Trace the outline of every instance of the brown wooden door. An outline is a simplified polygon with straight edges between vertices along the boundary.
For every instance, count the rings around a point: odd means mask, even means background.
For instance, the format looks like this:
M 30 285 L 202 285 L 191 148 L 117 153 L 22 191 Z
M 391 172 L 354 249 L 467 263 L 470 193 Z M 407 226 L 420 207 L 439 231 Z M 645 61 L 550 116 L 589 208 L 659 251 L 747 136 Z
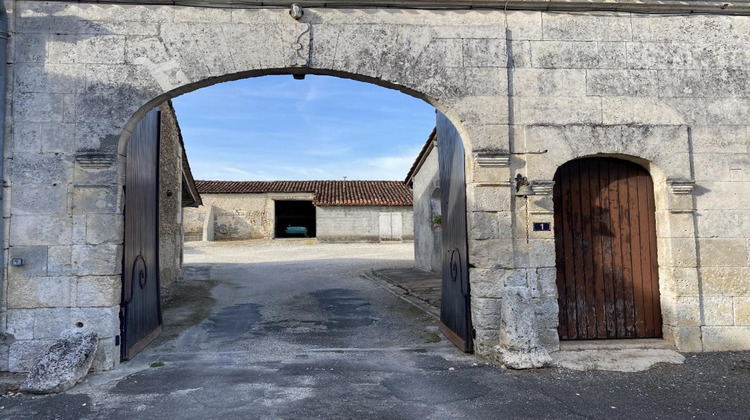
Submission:
M 151 111 L 139 122 L 130 138 L 127 149 L 125 204 L 125 225 L 122 305 L 121 309 L 122 359 L 129 360 L 160 334 L 162 327 L 162 317 L 160 303 L 158 244 L 158 217 L 160 113 L 156 108 Z
M 632 162 L 611 158 L 587 158 L 571 161 L 560 167 L 555 176 L 554 192 L 556 257 L 560 339 L 564 340 L 583 339 L 629 338 L 662 337 L 662 330 L 658 278 L 653 181 L 646 170 Z

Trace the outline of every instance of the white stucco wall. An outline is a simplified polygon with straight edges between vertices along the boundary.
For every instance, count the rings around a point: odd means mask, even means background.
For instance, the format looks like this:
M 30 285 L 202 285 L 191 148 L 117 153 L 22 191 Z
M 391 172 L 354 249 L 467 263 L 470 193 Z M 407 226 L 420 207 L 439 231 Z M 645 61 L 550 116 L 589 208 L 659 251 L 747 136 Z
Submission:
M 330 242 L 341 242 L 364 241 L 376 242 L 380 241 L 380 213 L 397 213 L 402 215 L 402 240 L 413 240 L 413 220 L 411 207 L 380 207 L 358 206 L 328 206 L 317 208 L 317 237 L 319 241 Z
M 434 213 L 433 194 L 439 191 L 438 148 L 433 148 L 426 158 L 420 169 L 414 176 L 413 184 L 414 200 L 414 233 L 415 255 L 415 267 L 420 269 L 438 272 L 442 269 L 442 230 L 431 221 Z

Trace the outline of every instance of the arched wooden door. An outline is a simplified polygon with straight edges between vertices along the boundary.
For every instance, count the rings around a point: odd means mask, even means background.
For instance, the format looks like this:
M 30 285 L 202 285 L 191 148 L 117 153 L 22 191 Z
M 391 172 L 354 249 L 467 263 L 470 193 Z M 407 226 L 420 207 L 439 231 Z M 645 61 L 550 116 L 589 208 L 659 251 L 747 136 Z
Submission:
M 653 182 L 648 172 L 640 166 L 625 160 L 610 158 L 585 158 L 568 162 L 559 168 L 555 176 L 554 193 L 556 258 L 559 313 L 559 332 L 561 340 L 662 337 L 662 330 L 658 278 Z

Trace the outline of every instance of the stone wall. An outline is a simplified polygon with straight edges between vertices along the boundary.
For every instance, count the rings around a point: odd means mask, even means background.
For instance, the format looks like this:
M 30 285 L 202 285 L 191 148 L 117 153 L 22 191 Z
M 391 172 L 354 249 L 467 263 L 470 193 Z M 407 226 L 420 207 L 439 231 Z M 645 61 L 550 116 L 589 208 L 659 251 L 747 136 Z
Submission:
M 380 242 L 380 213 L 393 213 L 401 215 L 402 225 L 402 240 L 413 240 L 413 232 L 412 207 L 385 207 L 363 206 L 330 206 L 322 207 L 316 207 L 317 239 L 322 242 L 355 242 L 359 241 Z
M 164 104 L 159 107 L 161 111 L 161 122 L 159 176 L 159 252 L 160 285 L 164 287 L 176 281 L 180 274 L 182 255 L 182 176 L 182 146 L 180 140 L 179 128 L 175 112 L 169 104 Z
M 205 206 L 214 205 L 214 230 L 215 240 L 240 240 L 266 238 L 273 238 L 273 202 L 268 199 L 267 194 L 202 194 L 204 205 L 196 209 L 189 209 L 185 213 L 205 213 Z M 203 224 L 199 229 L 203 231 Z M 190 219 L 196 219 L 195 215 Z
M 203 205 L 195 209 L 185 209 L 185 228 L 187 233 L 194 237 L 203 232 L 207 208 L 210 204 L 214 206 L 214 236 L 216 240 L 270 239 L 274 237 L 275 215 L 274 200 L 307 200 L 312 201 L 315 197 L 310 193 L 292 193 L 288 194 L 270 193 L 261 193 L 259 194 L 202 194 Z
M 311 193 L 260 193 L 258 194 L 202 194 L 203 205 L 198 208 L 184 208 L 184 222 L 186 234 L 193 238 L 202 237 L 205 221 L 207 206 L 214 205 L 214 240 L 271 239 L 275 237 L 275 215 L 274 200 L 307 200 L 312 201 L 315 196 Z M 322 241 L 379 241 L 378 222 L 379 212 L 404 212 L 404 239 L 410 240 L 413 238 L 411 220 L 411 208 L 389 207 L 316 207 L 317 238 Z
M 665 338 L 685 351 L 750 349 L 750 260 L 750 159 L 748 155 L 750 17 L 711 15 L 644 15 L 624 13 L 559 13 L 541 12 L 307 9 L 299 22 L 282 9 L 203 9 L 195 7 L 139 6 L 20 1 L 12 4 L 10 37 L 4 213 L 9 229 L 4 241 L 10 257 L 25 258 L 25 266 L 7 268 L 0 326 L 9 346 L 9 370 L 23 370 L 65 328 L 82 323 L 100 332 L 97 369 L 112 368 L 118 361 L 120 271 L 122 266 L 122 190 L 125 146 L 131 130 L 146 111 L 172 97 L 220 81 L 281 72 L 319 73 L 353 78 L 395 88 L 428 101 L 452 120 L 461 133 L 466 149 L 472 316 L 476 330 L 476 352 L 515 367 L 537 366 L 548 360 L 547 352 L 558 349 L 554 235 L 529 229 L 531 222 L 552 220 L 551 183 L 557 166 L 576 157 L 604 154 L 636 159 L 650 171 L 655 181 L 661 294 Z M 538 195 L 514 198 L 511 180 L 518 172 L 528 177 Z
M 415 264 L 416 268 L 438 272 L 442 269 L 442 231 L 440 226 L 432 222 L 436 214 L 441 214 L 440 203 L 438 156 L 438 148 L 433 148 L 427 156 L 419 171 L 414 176 L 413 184 L 414 198 L 414 230 Z
M 205 204 L 196 208 L 187 208 L 183 209 L 183 235 L 185 241 L 201 241 L 203 237 L 203 233 L 207 209 L 208 208 Z M 201 196 L 204 201 L 205 197 Z

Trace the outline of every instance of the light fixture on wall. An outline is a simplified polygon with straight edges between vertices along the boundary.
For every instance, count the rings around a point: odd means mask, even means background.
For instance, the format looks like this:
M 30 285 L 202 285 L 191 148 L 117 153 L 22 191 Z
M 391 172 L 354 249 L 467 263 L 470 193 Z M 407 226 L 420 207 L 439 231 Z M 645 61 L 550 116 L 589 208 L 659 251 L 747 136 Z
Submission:
M 290 8 L 289 12 L 292 17 L 297 20 L 301 19 L 304 13 L 302 7 L 295 3 L 293 3 Z
M 535 195 L 535 194 L 527 178 L 518 173 L 515 179 L 516 183 L 516 191 L 515 195 L 519 197 L 523 197 Z

